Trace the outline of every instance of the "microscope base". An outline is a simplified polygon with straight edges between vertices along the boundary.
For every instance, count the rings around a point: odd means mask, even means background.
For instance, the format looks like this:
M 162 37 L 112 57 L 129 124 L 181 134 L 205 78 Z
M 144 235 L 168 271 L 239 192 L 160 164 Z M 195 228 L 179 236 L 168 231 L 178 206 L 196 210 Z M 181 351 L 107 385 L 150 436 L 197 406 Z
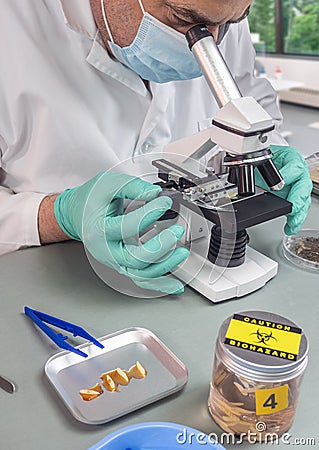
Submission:
M 245 262 L 241 266 L 233 268 L 223 268 L 215 266 L 209 261 L 196 253 L 191 253 L 186 262 L 173 274 L 178 278 L 185 282 L 191 287 L 206 297 L 213 302 L 218 302 L 237 297 L 241 297 L 262 287 L 272 278 L 277 274 L 278 268 L 278 263 L 249 247 L 247 247 L 247 253 Z M 191 278 L 194 276 L 194 267 L 199 267 L 200 262 L 204 263 L 201 269 L 194 279 Z

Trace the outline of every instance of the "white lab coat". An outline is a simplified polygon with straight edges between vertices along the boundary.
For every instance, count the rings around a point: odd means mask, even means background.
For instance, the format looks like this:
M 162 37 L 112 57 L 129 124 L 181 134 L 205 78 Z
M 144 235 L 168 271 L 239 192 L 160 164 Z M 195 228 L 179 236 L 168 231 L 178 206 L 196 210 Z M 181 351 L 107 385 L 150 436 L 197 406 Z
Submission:
M 208 126 L 218 107 L 203 78 L 182 82 L 173 82 L 162 85 L 150 83 L 151 95 L 138 75 L 109 57 L 99 38 L 88 0 L 0 0 L 0 229 L 0 254 L 39 244 L 37 217 L 39 205 L 45 195 L 60 192 L 67 188 L 81 184 L 103 170 L 107 170 L 122 161 L 144 152 L 158 152 L 168 143 L 199 131 Z M 276 95 L 267 80 L 257 80 L 253 77 L 254 53 L 246 21 L 231 26 L 220 46 L 222 52 L 243 94 L 254 96 L 275 120 L 279 127 L 281 116 L 276 104 Z M 128 171 L 142 174 L 140 164 L 135 169 L 133 163 Z M 277 134 L 272 142 L 285 145 L 284 140 Z

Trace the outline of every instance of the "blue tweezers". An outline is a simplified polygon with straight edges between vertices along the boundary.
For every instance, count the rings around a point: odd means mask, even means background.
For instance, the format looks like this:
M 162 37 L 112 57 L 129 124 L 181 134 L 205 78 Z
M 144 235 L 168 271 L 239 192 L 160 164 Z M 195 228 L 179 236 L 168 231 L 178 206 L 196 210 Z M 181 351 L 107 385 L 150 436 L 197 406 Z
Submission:
M 72 346 L 65 341 L 69 338 L 61 333 L 56 333 L 49 327 L 43 322 L 45 322 L 57 327 L 65 330 L 72 333 L 74 337 L 79 336 L 84 338 L 91 342 L 100 348 L 105 348 L 102 344 L 87 332 L 81 327 L 71 323 L 25 306 L 24 311 L 27 316 L 35 323 L 56 343 L 58 347 L 75 353 L 81 356 L 86 358 L 88 355 L 80 350 Z

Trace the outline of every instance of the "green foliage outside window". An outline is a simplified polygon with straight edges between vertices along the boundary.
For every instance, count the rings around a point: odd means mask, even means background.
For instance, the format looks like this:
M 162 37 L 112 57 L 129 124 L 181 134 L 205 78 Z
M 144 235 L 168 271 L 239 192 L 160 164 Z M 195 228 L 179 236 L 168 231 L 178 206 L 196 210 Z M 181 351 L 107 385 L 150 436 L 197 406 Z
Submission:
M 255 45 L 257 52 L 269 52 L 278 53 L 276 46 L 276 35 L 281 29 L 283 35 L 279 37 L 283 45 L 284 53 L 292 54 L 319 55 L 319 4 L 318 0 L 253 0 L 249 20 L 251 32 L 259 35 L 259 41 Z M 276 7 L 280 6 L 282 8 L 283 24 L 277 31 L 275 26 L 276 20 Z
M 298 1 L 288 0 L 284 2 L 284 14 L 286 25 L 284 44 L 285 52 L 292 53 L 311 54 L 315 54 L 319 55 L 319 3 L 311 1 Z
M 276 48 L 275 21 L 275 0 L 254 0 L 251 7 L 249 17 L 249 21 L 251 33 L 255 33 L 259 35 L 259 42 L 255 43 L 254 45 L 257 52 L 275 52 Z

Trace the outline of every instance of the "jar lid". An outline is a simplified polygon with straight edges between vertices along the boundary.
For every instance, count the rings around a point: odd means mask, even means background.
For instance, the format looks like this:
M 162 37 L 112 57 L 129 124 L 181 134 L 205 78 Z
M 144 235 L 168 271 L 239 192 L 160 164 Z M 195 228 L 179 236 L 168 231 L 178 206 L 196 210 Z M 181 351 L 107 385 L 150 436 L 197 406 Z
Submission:
M 264 311 L 246 311 L 235 314 L 224 321 L 219 332 L 216 350 L 220 357 L 228 368 L 242 375 L 258 380 L 264 379 L 279 380 L 286 379 L 295 376 L 306 368 L 308 351 L 308 341 L 302 330 L 293 322 L 279 315 Z

